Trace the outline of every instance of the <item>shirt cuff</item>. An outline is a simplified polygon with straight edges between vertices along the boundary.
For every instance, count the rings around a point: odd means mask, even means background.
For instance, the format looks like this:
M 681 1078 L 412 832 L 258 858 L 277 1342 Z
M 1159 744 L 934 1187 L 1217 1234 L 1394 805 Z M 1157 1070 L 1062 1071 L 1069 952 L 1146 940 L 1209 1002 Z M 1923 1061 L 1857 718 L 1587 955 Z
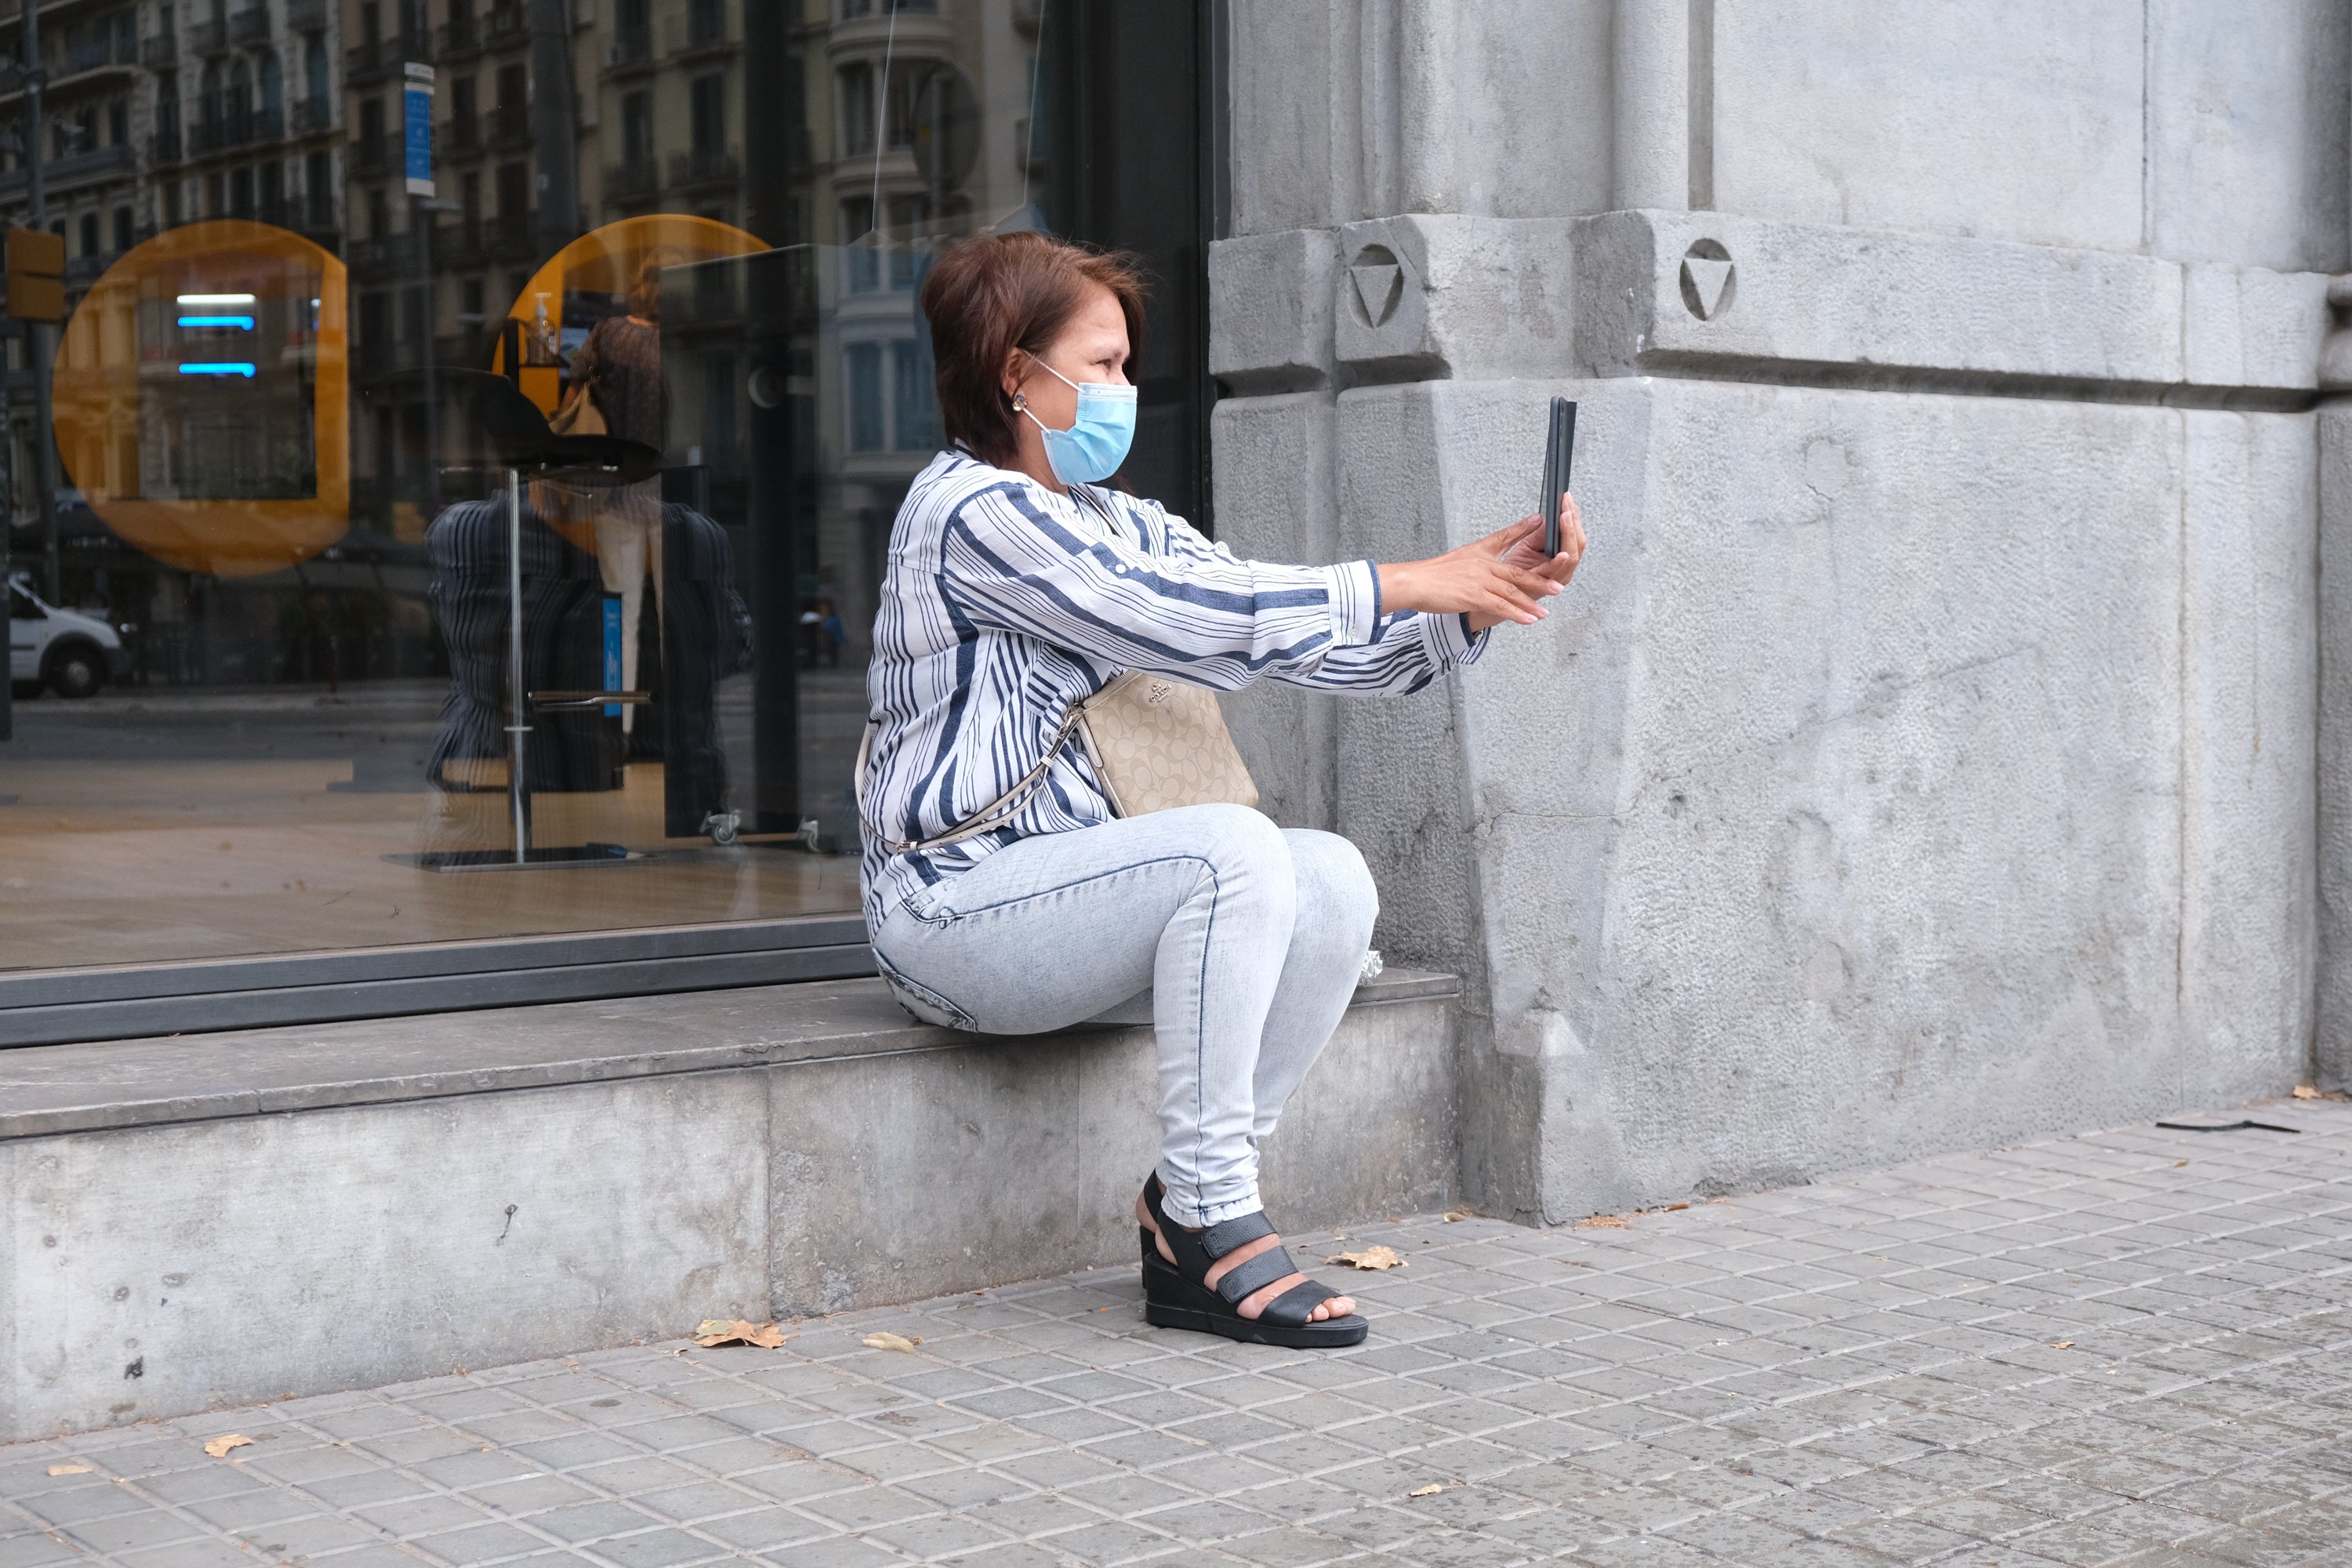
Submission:
M 1338 564 L 1326 569 L 1330 580 L 1329 606 L 1332 646 L 1357 647 L 1372 641 L 1378 624 L 1381 596 L 1376 568 L 1370 560 Z
M 1425 645 L 1432 662 L 1440 668 L 1456 668 L 1475 663 L 1489 643 L 1492 629 L 1472 634 L 1467 615 L 1424 614 L 1419 617 Z

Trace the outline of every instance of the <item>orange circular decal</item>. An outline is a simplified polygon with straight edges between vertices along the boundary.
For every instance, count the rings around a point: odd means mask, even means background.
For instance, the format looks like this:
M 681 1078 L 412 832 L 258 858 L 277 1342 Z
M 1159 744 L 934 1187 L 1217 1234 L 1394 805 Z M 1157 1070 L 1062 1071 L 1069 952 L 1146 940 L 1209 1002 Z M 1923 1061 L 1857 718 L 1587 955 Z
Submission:
M 750 233 L 712 218 L 656 213 L 604 225 L 566 246 L 532 275 L 507 314 L 520 329 L 502 335 L 493 351 L 492 371 L 506 374 L 509 343 L 520 343 L 519 386 L 545 414 L 555 415 L 564 394 L 562 380 L 586 331 L 575 324 L 566 330 L 567 304 L 575 295 L 598 296 L 597 315 L 611 313 L 613 302 L 625 299 L 646 268 L 685 265 L 763 251 L 771 247 Z M 534 511 L 578 548 L 595 552 L 593 518 L 604 502 L 593 492 L 572 493 L 560 485 L 533 486 Z
M 252 221 L 213 220 L 173 228 L 126 252 L 88 291 L 67 323 L 54 361 L 53 426 L 67 476 L 109 528 L 150 556 L 182 570 L 233 577 L 277 572 L 318 554 L 347 532 L 350 493 L 345 266 L 329 251 L 292 232 Z
M 602 226 L 567 245 L 532 276 L 506 314 L 523 324 L 521 388 L 548 414 L 556 411 L 566 351 L 562 342 L 566 294 L 590 293 L 616 300 L 626 296 L 646 260 L 682 265 L 764 251 L 771 247 L 751 233 L 714 219 L 675 214 L 656 214 L 620 220 Z M 494 349 L 492 369 L 504 374 L 506 350 L 503 341 Z

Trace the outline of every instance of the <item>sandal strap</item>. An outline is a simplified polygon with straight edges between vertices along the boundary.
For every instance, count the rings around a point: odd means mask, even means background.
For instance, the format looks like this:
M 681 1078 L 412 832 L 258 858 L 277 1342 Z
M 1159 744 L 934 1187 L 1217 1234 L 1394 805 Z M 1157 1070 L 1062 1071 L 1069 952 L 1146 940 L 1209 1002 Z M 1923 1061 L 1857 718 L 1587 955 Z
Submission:
M 1276 1232 L 1262 1210 L 1236 1216 L 1199 1231 L 1191 1230 L 1172 1221 L 1164 1209 L 1165 1187 L 1154 1172 L 1143 1189 L 1146 1205 L 1175 1258 L 1179 1271 L 1194 1283 L 1202 1283 L 1211 1266 L 1238 1247 Z
M 1285 1248 L 1276 1246 L 1239 1264 L 1220 1277 L 1213 1288 L 1227 1302 L 1237 1305 L 1247 1297 L 1282 1279 L 1299 1271 Z
M 1261 1210 L 1230 1218 L 1208 1227 L 1200 1234 L 1200 1243 L 1212 1259 L 1220 1259 L 1249 1243 L 1276 1234 L 1274 1227 Z
M 1295 1327 L 1308 1323 L 1314 1308 L 1341 1293 L 1309 1279 L 1286 1292 L 1266 1306 L 1260 1315 L 1260 1321 Z
M 1202 1247 L 1202 1233 L 1189 1231 L 1174 1223 L 1164 1209 L 1165 1187 L 1154 1171 L 1143 1189 L 1146 1205 L 1174 1258 L 1177 1270 L 1191 1281 L 1199 1282 L 1214 1261 Z

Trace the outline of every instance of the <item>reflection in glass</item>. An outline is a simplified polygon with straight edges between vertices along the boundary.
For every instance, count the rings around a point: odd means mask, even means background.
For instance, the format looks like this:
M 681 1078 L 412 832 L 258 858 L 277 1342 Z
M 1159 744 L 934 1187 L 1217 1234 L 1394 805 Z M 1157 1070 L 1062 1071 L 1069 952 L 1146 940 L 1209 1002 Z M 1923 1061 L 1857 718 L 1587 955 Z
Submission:
M 81 298 L 63 335 L 53 369 L 54 422 L 63 470 L 86 504 L 123 541 L 167 564 L 197 574 L 237 577 L 270 572 L 314 556 L 344 534 L 348 524 L 342 263 L 314 243 L 269 226 L 229 220 L 192 224 L 157 237 L 115 260 Z
M 16 668 L 16 738 L 0 748 L 1 966 L 74 965 L 774 918 L 856 907 L 850 763 L 862 723 L 867 637 L 892 516 L 940 437 L 916 291 L 940 245 L 991 227 L 1041 226 L 1141 250 L 1158 281 L 1131 483 L 1202 516 L 1199 6 L 1194 0 L 619 0 L 546 7 L 546 0 L 293 0 L 237 13 L 236 37 L 202 5 L 115 9 L 131 30 L 85 66 L 51 31 L 47 224 L 68 236 L 71 319 L 55 353 L 61 593 L 17 634 L 94 649 L 71 679 Z M 660 452 L 660 472 L 633 487 L 528 475 L 513 516 L 486 434 L 458 399 L 465 375 L 496 375 L 552 428 L 640 439 Z M 516 699 L 529 730 L 520 782 L 534 845 L 620 847 L 594 868 L 461 877 L 426 868 L 512 844 Z M 39 560 L 27 363 L 10 357 L 11 557 Z M 431 65 L 429 192 L 405 184 L 408 65 Z M 533 53 L 540 10 L 568 16 L 568 43 Z M 25 217 L 22 172 L 0 169 L 0 217 Z

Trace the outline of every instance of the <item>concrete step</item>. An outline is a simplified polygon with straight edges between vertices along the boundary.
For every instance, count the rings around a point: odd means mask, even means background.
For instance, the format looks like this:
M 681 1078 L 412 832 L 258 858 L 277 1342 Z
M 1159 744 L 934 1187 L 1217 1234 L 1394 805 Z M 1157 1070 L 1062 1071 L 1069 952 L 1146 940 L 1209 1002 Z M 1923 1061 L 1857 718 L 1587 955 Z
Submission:
M 1129 1205 L 1155 1154 L 1155 1075 L 1150 1030 L 1105 1026 L 1017 1039 L 972 1036 L 911 1023 L 877 981 L 865 979 L 0 1052 L 0 1205 L 14 1242 L 0 1253 L 0 1440 L 45 1436 L 681 1334 L 704 1317 L 787 1317 L 924 1299 L 1131 1258 Z M 1302 1229 L 1446 1206 L 1456 1182 L 1455 984 L 1450 976 L 1395 969 L 1365 987 L 1265 1152 L 1270 1212 Z

